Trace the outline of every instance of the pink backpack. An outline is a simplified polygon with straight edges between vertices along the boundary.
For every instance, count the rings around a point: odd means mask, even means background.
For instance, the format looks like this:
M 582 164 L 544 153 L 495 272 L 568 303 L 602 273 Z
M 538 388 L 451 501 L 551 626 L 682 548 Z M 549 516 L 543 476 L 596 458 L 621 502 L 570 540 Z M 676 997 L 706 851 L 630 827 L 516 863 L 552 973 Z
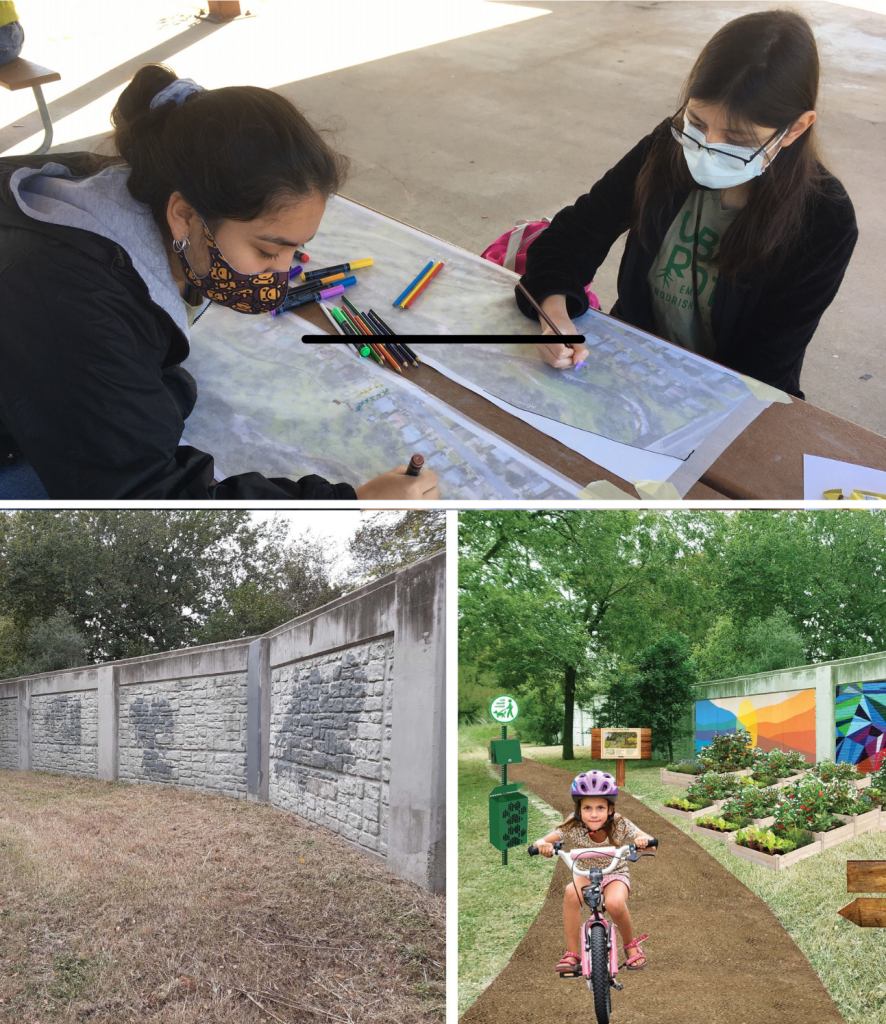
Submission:
M 515 227 L 501 235 L 481 253 L 482 257 L 522 276 L 525 272 L 527 249 L 532 243 L 551 222 L 547 219 L 536 221 L 518 220 Z M 584 286 L 591 308 L 601 309 L 598 298 L 591 288 L 593 281 Z

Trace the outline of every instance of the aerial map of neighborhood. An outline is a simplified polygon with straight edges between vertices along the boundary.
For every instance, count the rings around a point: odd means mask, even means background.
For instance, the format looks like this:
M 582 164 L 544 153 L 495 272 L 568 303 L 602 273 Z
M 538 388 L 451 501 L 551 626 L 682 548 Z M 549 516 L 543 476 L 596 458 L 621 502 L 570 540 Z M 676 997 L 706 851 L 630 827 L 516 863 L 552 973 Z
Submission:
M 191 329 L 192 351 L 187 366 L 198 382 L 199 396 L 196 408 L 187 421 L 183 441 L 215 456 L 218 477 L 250 471 L 293 479 L 314 473 L 334 481 L 358 484 L 408 461 L 413 453 L 421 453 L 438 476 L 443 499 L 575 499 L 577 487 L 494 436 L 483 431 L 413 385 L 363 359 L 343 343 L 304 344 L 295 317 L 246 316 L 213 305 Z
M 534 344 L 493 342 L 462 344 L 420 343 L 416 350 L 443 371 L 479 385 L 482 390 L 519 409 L 632 446 L 684 460 L 740 405 L 753 397 L 744 382 L 736 375 L 687 351 L 598 315 L 585 324 L 585 341 L 590 353 L 586 367 L 577 371 L 557 370 L 542 362 Z

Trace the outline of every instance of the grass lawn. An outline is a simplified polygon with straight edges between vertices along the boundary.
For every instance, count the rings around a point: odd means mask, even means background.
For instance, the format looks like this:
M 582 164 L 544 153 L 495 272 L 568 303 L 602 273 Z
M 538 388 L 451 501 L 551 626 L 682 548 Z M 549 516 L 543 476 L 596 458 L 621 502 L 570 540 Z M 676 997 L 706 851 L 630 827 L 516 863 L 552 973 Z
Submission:
M 492 788 L 500 782 L 500 769 L 493 769 L 487 763 L 486 742 L 491 735 L 501 735 L 495 726 L 459 726 L 458 800 L 459 878 L 459 1014 L 468 1007 L 504 967 L 543 903 L 551 880 L 551 870 L 539 870 L 539 860 L 529 858 L 522 846 L 510 851 L 507 866 L 501 866 L 501 853 L 489 843 L 488 797 Z M 529 794 L 528 837 L 534 839 L 551 831 L 561 820 L 556 811 Z
M 111 783 L 41 772 L 0 771 L 0 1021 L 21 1024 L 141 1024 L 233 1024 L 243 1022 L 378 1024 L 444 1021 L 445 900 L 394 876 L 333 834 L 271 806 L 164 786 Z
M 847 1024 L 884 1024 L 886 1017 L 886 929 L 860 928 L 838 915 L 837 911 L 857 897 L 846 892 L 846 860 L 886 860 L 886 831 L 848 840 L 778 873 L 731 856 L 724 842 L 695 835 L 691 837 L 769 905 L 813 966 L 836 1003 Z M 682 793 L 680 787 L 660 785 L 659 770 L 666 762 L 648 761 L 626 762 L 626 787 L 631 794 L 655 810 L 664 799 Z M 614 773 L 614 761 L 592 761 L 589 748 L 575 748 L 575 761 L 563 762 L 561 747 L 534 748 L 525 746 L 522 751 L 538 760 L 576 774 L 595 768 Z M 669 815 L 666 820 L 690 834 L 690 823 Z

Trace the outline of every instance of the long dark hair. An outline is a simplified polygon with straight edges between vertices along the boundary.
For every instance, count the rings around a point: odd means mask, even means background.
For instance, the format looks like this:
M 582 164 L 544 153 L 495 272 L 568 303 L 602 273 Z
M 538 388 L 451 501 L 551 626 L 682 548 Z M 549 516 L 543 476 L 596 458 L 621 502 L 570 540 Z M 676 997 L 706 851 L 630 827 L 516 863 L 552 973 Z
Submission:
M 582 799 L 586 799 L 587 795 L 579 797 L 574 797 L 574 810 L 557 828 L 557 830 L 567 829 L 575 827 L 587 829 L 581 817 L 581 803 Z M 616 812 L 614 803 L 607 799 L 609 810 L 608 816 L 603 827 L 607 836 L 607 844 L 612 844 L 612 833 L 619 816 Z
M 683 87 L 680 98 L 680 114 L 691 99 L 724 105 L 730 122 L 747 127 L 755 125 L 785 130 L 804 112 L 815 109 L 819 80 L 819 61 L 816 43 L 808 21 L 787 9 L 749 13 L 727 23 L 706 43 Z M 813 125 L 779 154 L 776 161 L 752 181 L 747 203 L 723 235 L 718 258 L 719 274 L 735 279 L 748 275 L 762 265 L 782 258 L 799 239 L 809 199 L 822 191 L 822 172 Z M 674 194 L 698 188 L 690 174 L 680 146 L 672 139 L 669 119 L 656 128 L 655 139 L 636 183 L 633 225 L 647 251 L 667 227 L 663 222 Z
M 127 187 L 134 198 L 147 205 L 165 238 L 170 235 L 165 213 L 170 195 L 179 190 L 212 229 L 225 219 L 248 221 L 315 194 L 327 198 L 339 190 L 347 175 L 347 159 L 335 152 L 290 101 L 270 90 L 248 86 L 228 87 L 192 93 L 179 106 L 170 101 L 150 110 L 150 102 L 157 93 L 177 79 L 174 71 L 162 65 L 154 64 L 142 66 L 120 96 L 112 114 L 116 150 L 131 169 Z

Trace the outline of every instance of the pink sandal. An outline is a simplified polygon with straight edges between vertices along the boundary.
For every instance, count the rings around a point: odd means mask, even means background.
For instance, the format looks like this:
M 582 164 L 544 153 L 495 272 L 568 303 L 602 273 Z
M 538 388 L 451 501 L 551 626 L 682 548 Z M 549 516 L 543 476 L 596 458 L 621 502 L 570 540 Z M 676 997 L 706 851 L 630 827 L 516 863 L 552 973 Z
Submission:
M 642 941 L 648 938 L 648 933 L 641 936 L 624 945 L 624 951 L 634 948 L 638 951 L 631 956 L 627 957 L 623 966 L 630 970 L 634 970 L 643 969 L 646 965 L 647 961 L 642 949 L 639 944 Z M 634 962 L 642 957 L 643 962 L 635 966 Z
M 579 973 L 581 969 L 581 958 L 580 954 L 567 951 L 558 963 L 555 969 L 558 974 L 567 975 Z

